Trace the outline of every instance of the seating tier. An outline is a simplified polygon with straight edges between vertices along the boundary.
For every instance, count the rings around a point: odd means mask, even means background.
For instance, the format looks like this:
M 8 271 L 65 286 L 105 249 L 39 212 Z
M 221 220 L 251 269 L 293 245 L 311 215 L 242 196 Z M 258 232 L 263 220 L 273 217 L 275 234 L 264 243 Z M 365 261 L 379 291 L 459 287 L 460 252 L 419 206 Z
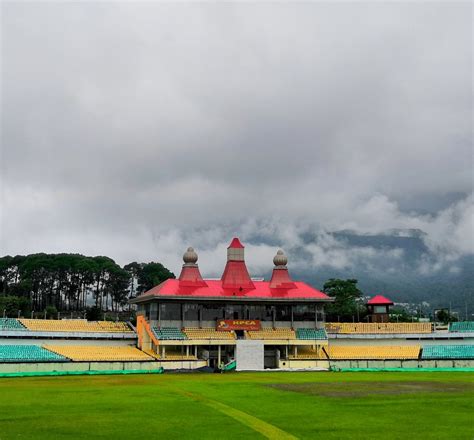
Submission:
M 0 362 L 27 362 L 68 361 L 65 357 L 50 351 L 40 346 L 34 345 L 0 345 Z
M 452 332 L 474 332 L 474 321 L 466 321 L 462 322 L 456 322 L 450 323 L 449 327 L 449 331 Z
M 317 350 L 316 348 L 316 350 L 311 347 L 298 346 L 296 355 L 292 354 L 289 354 L 289 359 L 299 360 L 312 359 L 327 359 L 327 355 L 323 349 Z
M 235 340 L 235 333 L 232 331 L 218 331 L 214 328 L 185 328 L 183 331 L 188 339 L 203 339 L 226 340 Z
M 474 345 L 431 345 L 423 347 L 421 359 L 474 359 Z
M 397 359 L 401 360 L 406 359 L 418 359 L 421 347 L 418 345 L 394 346 L 343 346 L 331 345 L 325 349 L 330 359 L 338 360 L 351 359 Z
M 45 345 L 44 347 L 49 350 L 75 361 L 147 361 L 152 360 L 152 358 L 137 348 L 129 346 L 80 346 L 72 345 L 68 346 L 58 345 Z
M 163 327 L 159 328 L 157 327 L 153 327 L 152 330 L 156 338 L 160 340 L 183 340 L 187 339 L 186 335 L 178 328 L 174 327 Z
M 295 331 L 289 328 L 264 328 L 257 331 L 247 331 L 245 336 L 249 339 L 277 340 L 281 340 L 296 339 L 296 335 Z
M 408 334 L 427 333 L 431 333 L 432 331 L 431 323 L 326 323 L 325 328 L 328 333 L 351 334 Z
M 133 332 L 126 323 L 122 322 L 102 321 L 72 320 L 52 320 L 30 319 L 22 319 L 18 320 L 30 331 L 57 332 L 103 332 L 114 333 Z
M 300 328 L 296 330 L 296 335 L 297 339 L 308 340 L 326 340 L 327 338 L 326 330 L 322 329 L 304 328 Z
M 0 331 L 4 330 L 5 331 L 23 331 L 27 329 L 16 319 L 12 318 L 11 318 L 0 318 Z

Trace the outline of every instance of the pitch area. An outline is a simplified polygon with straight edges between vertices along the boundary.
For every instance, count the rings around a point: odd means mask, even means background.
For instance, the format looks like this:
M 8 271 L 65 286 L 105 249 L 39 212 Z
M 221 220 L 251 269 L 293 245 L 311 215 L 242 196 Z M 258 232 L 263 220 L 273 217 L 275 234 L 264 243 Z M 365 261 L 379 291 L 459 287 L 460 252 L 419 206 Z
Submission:
M 422 372 L 290 373 L 259 373 L 207 374 L 198 373 L 151 375 L 16 378 L 0 379 L 0 439 L 152 439 L 212 439 L 221 438 L 232 439 L 263 438 L 286 439 L 409 439 L 472 439 L 474 435 L 472 416 L 474 408 L 474 374 L 461 372 L 426 373 Z

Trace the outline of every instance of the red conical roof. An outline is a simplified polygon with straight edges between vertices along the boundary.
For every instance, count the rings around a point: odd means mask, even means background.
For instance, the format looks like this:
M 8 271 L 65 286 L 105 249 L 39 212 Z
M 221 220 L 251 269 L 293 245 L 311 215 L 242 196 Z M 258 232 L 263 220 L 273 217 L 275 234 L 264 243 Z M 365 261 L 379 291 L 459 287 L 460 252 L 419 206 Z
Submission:
M 203 279 L 200 273 L 199 269 L 197 265 L 188 265 L 184 264 L 179 279 L 180 286 L 187 287 L 202 287 L 207 286 L 206 282 Z
M 288 269 L 284 268 L 274 268 L 272 274 L 269 286 L 271 288 L 281 288 L 290 289 L 295 287 L 295 283 L 291 279 L 289 275 Z
M 368 301 L 367 304 L 372 305 L 393 305 L 394 303 L 389 299 L 381 295 L 376 295 L 376 296 Z
M 240 241 L 239 238 L 236 237 L 235 236 L 228 247 L 229 248 L 244 248 L 244 247 Z
M 255 286 L 251 279 L 244 261 L 228 261 L 225 267 L 224 272 L 221 279 L 222 283 L 222 287 L 225 289 L 254 289 Z

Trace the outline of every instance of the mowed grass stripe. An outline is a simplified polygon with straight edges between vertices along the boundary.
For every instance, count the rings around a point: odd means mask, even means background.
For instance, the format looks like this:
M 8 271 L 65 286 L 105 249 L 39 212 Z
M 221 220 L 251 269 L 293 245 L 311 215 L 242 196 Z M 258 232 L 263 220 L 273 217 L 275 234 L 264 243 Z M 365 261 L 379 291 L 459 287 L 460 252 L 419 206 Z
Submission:
M 208 406 L 234 419 L 264 436 L 269 439 L 274 440 L 297 440 L 299 438 L 275 426 L 249 414 L 235 408 L 212 399 L 206 398 L 204 396 L 179 389 L 176 389 L 177 392 L 183 395 Z

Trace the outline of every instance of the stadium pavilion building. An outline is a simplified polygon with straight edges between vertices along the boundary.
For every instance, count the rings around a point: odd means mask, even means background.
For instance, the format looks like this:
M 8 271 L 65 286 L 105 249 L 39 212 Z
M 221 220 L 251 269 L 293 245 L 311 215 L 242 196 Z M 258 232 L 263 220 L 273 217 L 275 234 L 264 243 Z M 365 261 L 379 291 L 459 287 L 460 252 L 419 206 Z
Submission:
M 270 281 L 251 279 L 245 264 L 243 245 L 235 238 L 228 248 L 227 261 L 222 277 L 216 280 L 202 278 L 197 263 L 197 253 L 190 247 L 184 255 L 184 263 L 179 279 L 169 279 L 133 300 L 138 309 L 136 327 L 129 322 L 91 321 L 80 319 L 33 319 L 3 316 L 0 320 L 0 377 L 9 375 L 104 374 L 190 369 L 217 367 L 221 370 L 260 370 L 264 368 L 328 370 L 401 369 L 411 368 L 472 370 L 474 366 L 474 321 L 454 322 L 447 327 L 428 322 L 389 322 L 392 301 L 378 294 L 367 303 L 371 322 L 341 322 L 325 323 L 324 306 L 332 298 L 304 283 L 293 281 L 288 273 L 286 256 L 279 250 L 273 261 L 275 265 Z
M 324 304 L 333 301 L 330 297 L 305 283 L 291 280 L 287 266 L 287 257 L 280 249 L 275 256 L 273 272 L 270 280 L 251 279 L 245 263 L 244 248 L 238 238 L 234 238 L 227 249 L 227 261 L 221 279 L 203 279 L 197 263 L 198 256 L 193 248 L 188 248 L 183 257 L 184 262 L 179 279 L 169 279 L 134 299 L 130 302 L 137 304 L 138 347 L 162 360 L 188 359 L 190 368 L 206 365 L 214 367 L 237 363 L 237 369 L 286 368 L 286 361 L 308 353 L 308 359 L 314 359 L 313 367 L 317 365 L 321 348 L 328 343 L 324 325 Z

